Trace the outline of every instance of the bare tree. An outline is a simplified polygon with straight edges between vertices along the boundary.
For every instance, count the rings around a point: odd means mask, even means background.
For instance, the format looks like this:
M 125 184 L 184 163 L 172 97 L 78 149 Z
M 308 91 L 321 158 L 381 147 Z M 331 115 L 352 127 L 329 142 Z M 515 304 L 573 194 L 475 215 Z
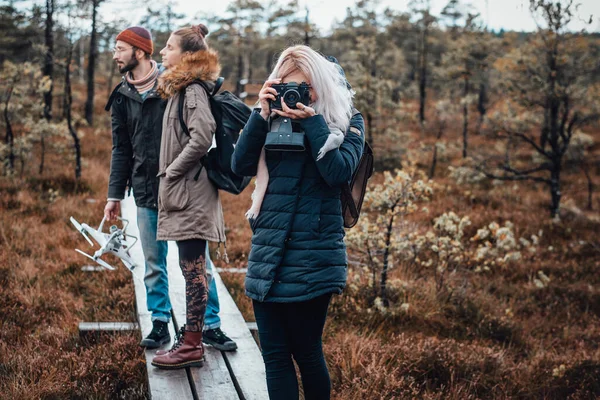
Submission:
M 530 9 L 534 17 L 539 16 L 543 19 L 545 27 L 539 27 L 538 32 L 524 45 L 514 50 L 501 60 L 502 72 L 501 85 L 514 104 L 507 103 L 506 112 L 500 113 L 494 119 L 499 138 L 506 140 L 505 156 L 501 159 L 488 158 L 480 164 L 479 169 L 492 179 L 539 182 L 548 186 L 551 197 L 550 212 L 552 217 L 557 217 L 561 199 L 561 176 L 564 156 L 568 149 L 575 129 L 600 118 L 598 96 L 590 96 L 599 91 L 597 82 L 590 88 L 597 60 L 590 56 L 590 43 L 579 34 L 567 32 L 567 27 L 575 15 L 577 7 L 572 0 L 562 1 L 530 0 Z M 531 150 L 536 154 L 533 163 L 531 157 L 518 158 L 519 152 Z
M 282 5 L 276 0 L 271 0 L 264 5 L 264 11 L 266 27 L 264 39 L 265 50 L 265 71 L 270 72 L 273 66 L 273 58 L 277 50 L 285 44 L 278 40 L 276 35 L 281 31 L 283 27 L 288 27 L 293 24 L 297 24 L 300 20 L 297 16 L 299 9 L 297 0 L 293 0 L 286 4 Z M 302 23 L 305 36 L 311 27 L 306 25 L 308 21 Z M 306 16 L 308 19 L 308 9 Z
M 78 182 L 81 176 L 81 143 L 74 125 L 72 109 L 72 96 L 71 73 L 71 66 L 73 59 L 73 52 L 74 44 L 72 38 L 73 34 L 72 21 L 74 9 L 76 6 L 73 4 L 66 5 L 68 24 L 65 34 L 67 42 L 67 51 L 64 66 L 64 96 L 63 101 L 64 115 L 67 122 L 67 127 L 70 135 L 73 141 L 73 147 L 75 154 L 75 166 L 74 170 L 76 181 Z
M 411 0 L 409 7 L 413 14 L 419 15 L 419 19 L 414 23 L 419 33 L 419 41 L 417 50 L 418 54 L 418 67 L 417 71 L 418 75 L 419 99 L 419 120 L 422 126 L 425 121 L 426 91 L 428 79 L 428 67 L 429 41 L 429 36 L 433 25 L 437 20 L 431 13 L 430 0 Z
M 478 21 L 479 15 L 470 13 L 465 16 L 465 26 L 453 26 L 452 31 L 456 32 L 449 44 L 447 52 L 443 55 L 441 65 L 435 69 L 439 79 L 445 82 L 449 89 L 449 96 L 461 104 L 463 120 L 462 132 L 463 144 L 462 154 L 464 159 L 468 156 L 469 118 L 472 105 L 477 101 L 480 114 L 480 121 L 485 112 L 485 86 L 487 70 L 492 54 L 492 48 L 498 44 L 481 26 Z M 455 17 L 458 11 L 454 11 L 451 15 Z
M 54 20 L 55 4 L 54 0 L 46 0 L 45 40 L 46 52 L 44 62 L 43 74 L 53 80 L 54 64 L 54 38 L 53 34 L 54 26 Z M 51 83 L 49 90 L 44 93 L 44 116 L 49 123 L 52 118 L 53 86 Z M 45 138 L 43 134 L 40 137 L 40 142 L 41 150 L 40 157 L 39 174 L 42 174 L 44 170 L 45 154 Z
M 92 13 L 91 18 L 92 21 L 90 37 L 90 44 L 87 75 L 87 100 L 85 106 L 85 117 L 89 125 L 93 125 L 93 123 L 95 84 L 95 69 L 98 52 L 97 46 L 98 32 L 97 28 L 98 16 L 98 8 L 102 0 L 91 0 L 91 9 Z
M 238 97 L 243 92 L 245 84 L 241 79 L 251 79 L 250 54 L 252 50 L 252 44 L 255 43 L 258 35 L 257 27 L 262 18 L 264 7 L 259 1 L 253 0 L 235 0 L 228 5 L 227 12 L 229 16 L 218 21 L 225 26 L 231 38 L 233 38 L 233 45 L 236 50 L 236 82 L 235 93 Z
M 13 88 L 12 86 L 7 89 L 5 104 L 4 107 L 4 113 L 3 113 L 5 121 L 6 129 L 5 143 L 7 144 L 9 153 L 8 154 L 8 172 L 11 173 L 14 169 L 15 154 L 14 151 L 14 134 L 11 123 L 8 110 L 10 101 L 12 96 Z

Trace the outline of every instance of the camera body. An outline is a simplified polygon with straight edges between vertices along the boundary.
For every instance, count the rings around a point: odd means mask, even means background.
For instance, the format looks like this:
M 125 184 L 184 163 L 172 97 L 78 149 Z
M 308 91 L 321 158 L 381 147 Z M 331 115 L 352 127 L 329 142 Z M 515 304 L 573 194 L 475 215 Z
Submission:
M 271 110 L 275 109 L 278 110 L 282 110 L 282 101 L 291 109 L 297 109 L 296 104 L 300 102 L 307 106 L 309 105 L 310 99 L 310 85 L 305 82 L 299 84 L 295 82 L 287 82 L 289 83 L 273 84 L 271 87 L 277 91 L 276 99 L 269 102 Z

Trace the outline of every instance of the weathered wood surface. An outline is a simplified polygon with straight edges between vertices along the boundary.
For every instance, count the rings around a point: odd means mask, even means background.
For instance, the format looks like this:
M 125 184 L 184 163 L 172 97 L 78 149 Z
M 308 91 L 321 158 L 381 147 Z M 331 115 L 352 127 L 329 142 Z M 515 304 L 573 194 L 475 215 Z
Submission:
M 150 365 L 156 350 L 146 350 L 145 355 L 147 365 L 150 394 L 152 399 L 236 399 L 257 400 L 268 399 L 264 366 L 260 352 L 240 312 L 216 271 L 214 271 L 220 303 L 221 328 L 238 344 L 238 350 L 234 352 L 222 352 L 209 346 L 205 346 L 206 352 L 204 366 L 200 368 L 189 368 L 171 371 L 158 369 Z M 179 267 L 177 245 L 173 242 L 169 242 L 167 264 L 169 279 L 169 293 L 174 314 L 173 323 L 169 324 L 172 342 L 162 348 L 170 348 L 175 340 L 175 328 L 185 323 L 185 282 Z M 141 245 L 139 241 L 129 252 L 137 265 L 133 272 L 137 276 L 134 280 L 136 296 L 136 305 L 141 332 L 144 337 L 152 330 L 151 316 L 147 309 L 145 288 L 143 284 L 144 260 Z M 121 204 L 123 217 L 129 220 L 128 234 L 139 237 L 136 208 L 132 197 L 128 197 Z
M 217 270 L 220 274 L 222 272 L 233 273 L 237 273 L 246 274 L 247 272 L 247 268 L 217 268 Z
M 145 350 L 145 358 L 147 367 L 150 396 L 153 399 L 190 399 L 194 398 L 187 371 L 183 369 L 177 370 L 161 370 L 151 365 L 152 360 L 155 355 L 156 350 Z M 145 270 L 145 266 L 141 242 L 139 242 L 129 251 L 137 267 L 131 272 L 137 276 L 133 280 L 135 288 L 136 300 L 136 306 L 142 337 L 148 335 L 152 329 L 151 315 L 147 308 L 146 291 L 143 281 Z M 167 264 L 169 279 L 169 294 L 172 301 L 181 303 L 181 296 L 185 297 L 185 283 L 178 265 L 177 253 L 175 244 L 169 244 L 169 250 Z M 140 238 L 137 223 L 137 213 L 135 204 L 132 195 L 121 202 L 122 212 L 122 217 L 129 220 L 127 234 Z M 172 341 L 161 348 L 168 349 L 173 345 L 175 338 L 175 328 L 171 322 L 169 329 Z M 176 304 L 172 304 L 175 312 L 182 307 L 176 308 Z
M 125 331 L 138 330 L 140 326 L 136 323 L 126 322 L 80 322 L 78 327 L 80 334 L 84 332 L 99 332 L 103 331 L 110 332 Z
M 246 324 L 249 330 L 252 331 L 257 331 L 258 329 L 256 322 L 247 322 Z
M 227 333 L 238 345 L 238 350 L 235 352 L 222 352 L 224 357 L 230 368 L 232 377 L 237 384 L 239 389 L 243 394 L 243 398 L 247 400 L 259 400 L 268 399 L 268 395 L 266 385 L 266 376 L 264 364 L 261 353 L 244 319 L 231 296 L 224 285 L 218 273 L 215 271 L 214 278 L 216 282 L 220 305 L 220 316 L 222 320 L 222 327 Z

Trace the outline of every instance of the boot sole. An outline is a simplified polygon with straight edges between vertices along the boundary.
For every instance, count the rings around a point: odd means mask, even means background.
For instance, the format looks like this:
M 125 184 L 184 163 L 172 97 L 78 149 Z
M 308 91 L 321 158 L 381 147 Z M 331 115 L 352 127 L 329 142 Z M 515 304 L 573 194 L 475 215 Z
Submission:
M 202 340 L 204 344 L 206 344 L 210 345 L 215 348 L 222 351 L 234 351 L 236 350 L 238 346 L 235 342 L 231 342 L 228 344 L 220 344 L 209 339 L 203 337 Z
M 140 342 L 139 346 L 148 349 L 153 349 L 158 348 L 165 344 L 170 342 L 171 341 L 171 337 L 170 336 L 166 336 L 161 339 L 161 340 L 157 342 L 152 340 L 144 339 Z
M 177 364 L 167 364 L 157 363 L 153 361 L 151 364 L 156 367 L 162 369 L 169 369 L 169 370 L 186 368 L 187 367 L 203 367 L 203 361 L 201 360 L 195 360 Z

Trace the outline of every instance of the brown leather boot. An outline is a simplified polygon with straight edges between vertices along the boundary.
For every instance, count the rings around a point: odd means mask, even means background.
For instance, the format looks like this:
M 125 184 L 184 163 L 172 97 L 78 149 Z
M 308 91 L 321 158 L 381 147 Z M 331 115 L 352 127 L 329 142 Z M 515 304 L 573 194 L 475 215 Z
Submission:
M 181 339 L 165 354 L 155 356 L 152 362 L 152 365 L 164 369 L 178 369 L 188 367 L 202 367 L 203 365 L 204 351 L 202 343 L 202 332 L 184 331 Z
M 161 355 L 167 354 L 170 351 L 180 346 L 182 343 L 186 325 L 184 324 L 175 334 L 175 340 L 171 348 L 172 349 L 165 349 L 157 350 L 155 354 L 156 356 Z

